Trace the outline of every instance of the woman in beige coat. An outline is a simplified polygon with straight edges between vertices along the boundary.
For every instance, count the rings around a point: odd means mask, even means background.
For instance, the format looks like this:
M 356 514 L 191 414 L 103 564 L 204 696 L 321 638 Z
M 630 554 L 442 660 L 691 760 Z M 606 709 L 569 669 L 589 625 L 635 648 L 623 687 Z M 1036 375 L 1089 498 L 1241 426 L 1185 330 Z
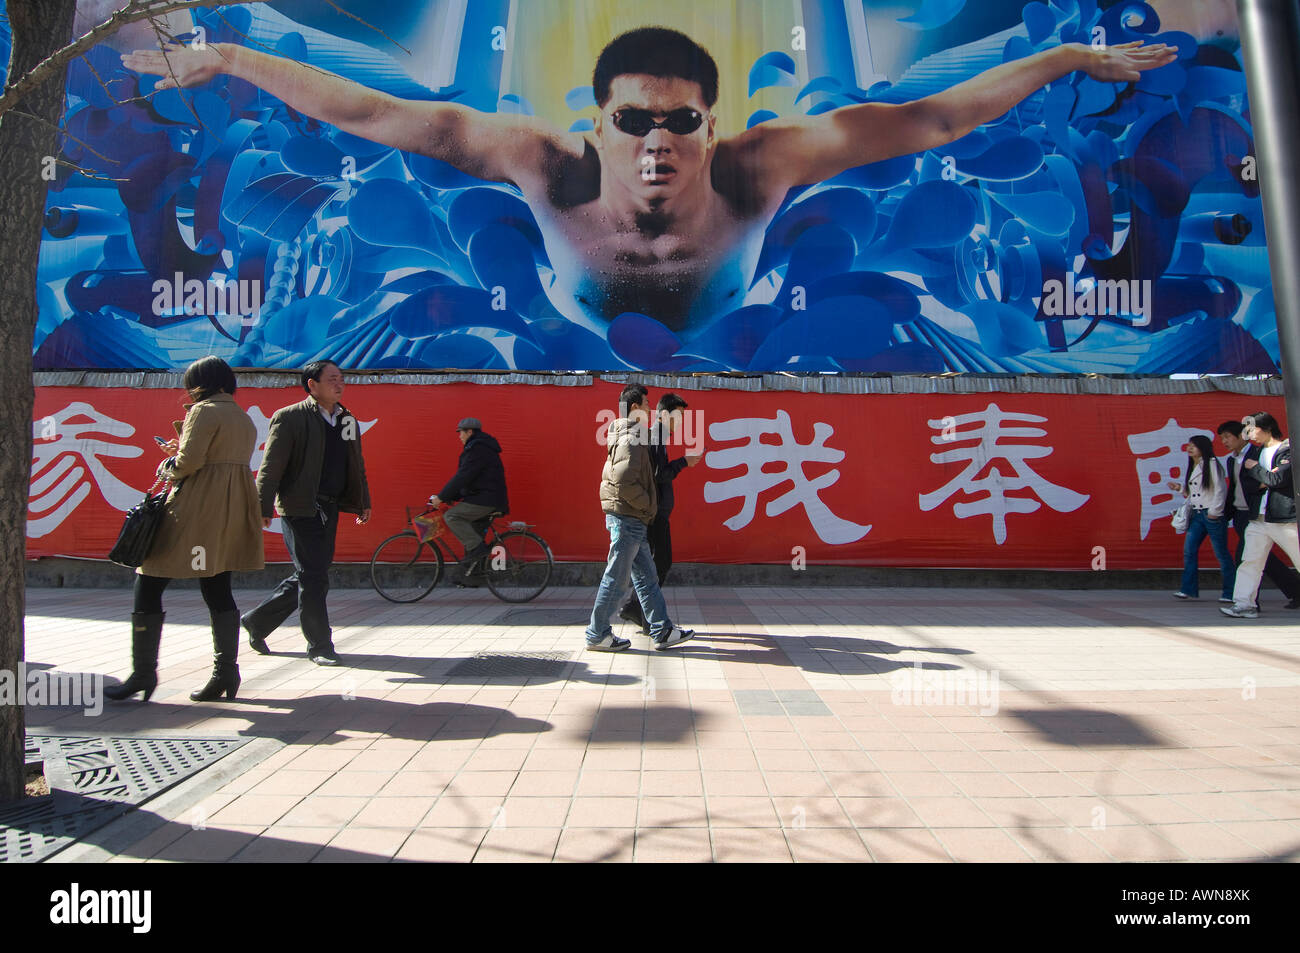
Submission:
M 158 468 L 158 475 L 171 483 L 163 520 L 148 557 L 137 571 L 132 620 L 132 675 L 120 687 L 105 690 L 107 697 L 120 700 L 141 691 L 146 702 L 157 686 L 157 662 L 163 622 L 162 595 L 172 578 L 197 578 L 211 618 L 214 646 L 214 671 L 207 685 L 189 696 L 197 702 L 236 696 L 240 681 L 237 663 L 239 614 L 231 589 L 231 572 L 263 569 L 264 553 L 258 496 L 249 464 L 256 445 L 256 426 L 232 398 L 237 386 L 233 370 L 217 356 L 208 356 L 189 366 L 184 374 L 184 386 L 190 399 L 179 441 L 169 441 L 164 448 L 176 452 Z

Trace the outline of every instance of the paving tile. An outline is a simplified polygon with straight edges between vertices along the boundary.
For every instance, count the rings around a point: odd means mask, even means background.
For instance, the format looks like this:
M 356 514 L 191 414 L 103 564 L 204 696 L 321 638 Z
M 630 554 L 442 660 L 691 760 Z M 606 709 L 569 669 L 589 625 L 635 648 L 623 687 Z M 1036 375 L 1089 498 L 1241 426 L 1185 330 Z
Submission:
M 932 831 L 955 861 L 962 862 L 989 863 L 1032 862 L 1034 857 L 1006 832 L 995 829 L 976 830 L 932 827 Z
M 315 863 L 337 863 L 388 862 L 413 832 L 408 829 L 385 829 L 350 826 L 337 834 L 325 848 L 319 851 L 311 860 Z
M 1079 830 L 1071 828 L 1049 827 L 1036 827 L 1008 830 L 1007 834 L 1036 861 L 1056 863 L 1104 863 L 1112 861 L 1110 855 L 1100 846 Z
M 612 837 L 609 831 L 576 828 L 569 827 L 561 833 L 555 853 L 554 861 L 581 863 L 612 862 L 631 862 L 633 858 L 634 842 L 634 832 L 619 832 Z
M 303 799 L 280 819 L 279 823 L 288 826 L 343 828 L 368 802 L 368 797 L 325 796 L 313 795 Z
M 627 771 L 583 770 L 579 778 L 576 792 L 578 796 L 636 796 L 640 793 L 641 771 Z
M 567 797 L 533 797 L 511 796 L 503 802 L 501 811 L 495 816 L 494 827 L 498 829 L 504 827 L 548 827 L 559 828 L 564 826 L 566 817 L 570 809 L 571 799 Z
M 908 863 L 927 862 L 951 862 L 951 858 L 944 847 L 931 831 L 925 829 L 905 828 L 873 827 L 859 829 L 858 833 L 868 849 L 873 859 L 879 862 L 904 862 Z
M 637 823 L 638 828 L 691 828 L 708 826 L 708 818 L 705 799 L 701 797 L 659 797 L 643 796 L 639 801 L 639 806 Z
M 699 771 L 643 771 L 641 779 L 641 793 L 643 797 L 654 797 L 703 795 L 702 777 Z
M 409 835 L 393 859 L 401 861 L 466 863 L 472 860 L 485 833 L 484 829 L 436 828 L 422 828 Z
M 372 798 L 353 819 L 351 825 L 368 828 L 392 828 L 415 829 L 436 803 L 437 798 L 432 796 L 393 796 Z
M 767 797 L 769 792 L 766 781 L 762 774 L 756 771 L 711 771 L 707 770 L 702 773 L 703 787 L 709 796 L 756 796 Z
M 528 796 L 559 796 L 568 797 L 574 795 L 579 775 L 577 770 L 567 771 L 521 771 L 508 791 L 513 795 Z
M 1228 861 L 1251 859 L 1259 855 L 1260 849 L 1230 832 L 1222 826 L 1208 823 L 1157 825 L 1152 830 L 1186 854 L 1191 859 L 1205 861 L 1223 860 Z
M 253 841 L 265 828 L 261 826 L 232 826 L 214 827 L 203 830 L 191 830 L 156 853 L 153 858 L 161 860 L 197 862 L 218 862 L 227 861 Z
M 346 795 L 367 797 L 376 795 L 395 777 L 395 772 L 365 772 L 343 771 L 336 774 L 313 792 L 318 795 Z
M 722 863 L 788 863 L 794 860 L 783 832 L 777 829 L 741 829 L 719 829 L 715 827 L 712 833 L 712 841 L 715 861 Z
M 250 794 L 237 798 L 210 817 L 207 823 L 217 826 L 235 825 L 268 827 L 274 824 L 303 799 L 297 795 L 254 795 Z
M 993 827 L 993 822 L 974 801 L 963 797 L 913 797 L 907 799 L 908 804 L 928 827 L 932 828 L 985 827 Z
M 379 797 L 400 796 L 438 796 L 450 787 L 456 775 L 452 772 L 414 771 L 402 771 L 393 777 L 379 792 Z
M 429 811 L 420 824 L 421 828 L 473 828 L 486 829 L 499 820 L 503 805 L 503 799 L 496 797 L 462 797 L 446 795 L 440 798 Z
M 712 796 L 707 797 L 707 808 L 709 824 L 713 829 L 728 828 L 775 828 L 780 826 L 782 822 L 770 797 L 744 796 Z
M 638 814 L 638 799 L 634 797 L 577 797 L 573 801 L 565 823 L 567 828 L 635 828 Z
M 473 863 L 548 863 L 553 859 L 560 834 L 560 828 L 507 828 L 489 830 L 473 859 Z
M 803 829 L 788 829 L 784 831 L 794 861 L 804 863 L 857 863 L 872 861 L 872 856 L 855 830 L 839 830 L 807 828 Z
M 640 863 L 707 863 L 712 861 L 712 850 L 709 832 L 706 828 L 688 829 L 665 827 L 637 828 L 635 836 L 634 861 Z
M 852 825 L 837 799 L 831 797 L 809 797 L 801 798 L 775 797 L 773 802 L 783 827 L 795 829 L 806 828 L 847 828 Z

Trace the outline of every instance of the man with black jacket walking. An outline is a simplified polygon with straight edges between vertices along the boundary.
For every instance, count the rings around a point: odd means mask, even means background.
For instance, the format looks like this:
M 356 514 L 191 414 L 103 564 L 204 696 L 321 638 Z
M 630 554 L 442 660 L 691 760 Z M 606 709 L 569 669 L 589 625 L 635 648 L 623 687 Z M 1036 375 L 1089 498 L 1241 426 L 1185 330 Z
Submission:
M 478 418 L 466 417 L 457 424 L 458 435 L 463 447 L 456 472 L 439 493 L 429 498 L 430 505 L 437 505 L 442 502 L 455 503 L 444 515 L 446 525 L 464 545 L 465 554 L 454 582 L 461 587 L 477 587 L 472 578 L 479 563 L 488 553 L 482 531 L 474 524 L 488 517 L 494 512 L 507 513 L 509 509 L 505 472 L 500 458 L 501 448 L 498 440 L 483 431 Z
M 1233 594 L 1234 605 L 1221 607 L 1221 613 L 1236 618 L 1256 618 L 1258 614 L 1255 604 L 1256 594 L 1268 552 L 1274 544 L 1282 548 L 1294 566 L 1300 567 L 1300 538 L 1298 534 L 1291 461 L 1291 449 L 1272 414 L 1260 411 L 1247 419 L 1243 435 L 1262 448 L 1258 460 L 1245 460 L 1243 479 L 1255 481 L 1264 488 L 1258 511 L 1247 527 L 1245 547 Z
M 1224 421 L 1217 429 L 1218 437 L 1230 453 L 1223 461 L 1227 475 L 1227 502 L 1224 510 L 1239 538 L 1233 559 L 1239 567 L 1244 553 L 1246 532 L 1251 520 L 1258 516 L 1264 489 L 1256 480 L 1245 476 L 1245 463 L 1249 460 L 1258 461 L 1262 448 L 1243 437 L 1244 425 L 1239 421 Z M 1286 566 L 1270 547 L 1262 574 L 1273 583 L 1289 601 L 1285 606 L 1289 609 L 1300 609 L 1300 574 Z
M 282 519 L 282 533 L 296 571 L 265 600 L 241 619 L 252 648 L 262 655 L 271 653 L 265 639 L 297 608 L 309 658 L 318 665 L 338 665 L 340 661 L 333 644 L 326 602 L 340 512 L 355 513 L 358 525 L 370 519 L 371 503 L 361 449 L 359 423 L 341 403 L 345 376 L 336 364 L 327 360 L 310 363 L 302 372 L 302 384 L 309 398 L 274 413 L 257 482 L 264 527 L 269 527 L 277 505 Z

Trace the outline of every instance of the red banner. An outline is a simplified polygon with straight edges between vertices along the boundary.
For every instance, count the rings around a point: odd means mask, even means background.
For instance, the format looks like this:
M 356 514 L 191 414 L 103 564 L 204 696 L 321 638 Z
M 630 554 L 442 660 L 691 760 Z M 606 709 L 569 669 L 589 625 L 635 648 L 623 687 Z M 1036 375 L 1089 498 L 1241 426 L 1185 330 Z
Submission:
M 1262 409 L 1284 421 L 1283 400 L 1220 394 L 1139 397 L 1024 394 L 920 395 L 835 395 L 711 390 L 680 392 L 689 403 L 669 457 L 703 451 L 701 464 L 683 470 L 674 485 L 673 545 L 676 562 L 829 564 L 873 566 L 1056 569 L 1137 569 L 1181 567 L 1181 542 L 1167 519 L 1176 502 L 1164 483 L 1182 478 L 1187 437 Z M 461 418 L 474 415 L 502 445 L 513 518 L 534 524 L 559 561 L 602 561 L 609 545 L 598 497 L 605 427 L 614 414 L 621 385 L 601 382 L 585 388 L 538 385 L 352 385 L 344 402 L 360 423 L 375 514 L 366 527 L 344 518 L 336 549 L 341 562 L 367 561 L 380 540 L 404 528 L 405 507 L 420 505 L 453 475 L 461 446 L 454 427 Z M 28 556 L 104 557 L 116 537 L 125 510 L 140 499 L 161 457 L 153 436 L 170 437 L 183 412 L 180 391 L 49 387 L 37 388 L 28 541 Z M 242 388 L 236 396 L 264 435 L 274 410 L 301 399 L 301 390 Z M 266 535 L 268 561 L 288 561 L 276 523 Z M 1215 565 L 1207 547 L 1202 564 Z

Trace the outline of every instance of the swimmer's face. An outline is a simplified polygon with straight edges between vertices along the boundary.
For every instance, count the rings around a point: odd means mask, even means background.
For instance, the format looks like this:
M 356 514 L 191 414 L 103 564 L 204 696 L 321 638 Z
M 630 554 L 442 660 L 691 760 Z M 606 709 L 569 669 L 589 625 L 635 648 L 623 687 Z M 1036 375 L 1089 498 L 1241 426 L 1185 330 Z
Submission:
M 715 118 L 708 112 L 699 83 L 675 77 L 657 77 L 640 74 L 622 74 L 611 80 L 609 97 L 596 121 L 596 143 L 609 176 L 637 196 L 651 201 L 669 199 L 681 194 L 703 174 L 714 141 Z

